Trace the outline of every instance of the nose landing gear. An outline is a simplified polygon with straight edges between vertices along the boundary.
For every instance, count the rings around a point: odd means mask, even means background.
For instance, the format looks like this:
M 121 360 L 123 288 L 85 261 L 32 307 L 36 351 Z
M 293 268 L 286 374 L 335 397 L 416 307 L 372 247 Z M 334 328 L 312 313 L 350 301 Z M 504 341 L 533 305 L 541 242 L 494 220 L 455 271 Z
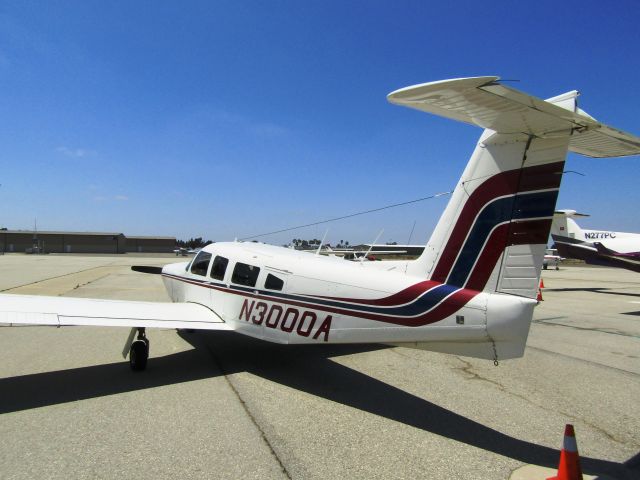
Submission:
M 135 371 L 140 371 L 145 370 L 147 363 L 149 352 L 149 341 L 146 335 L 144 327 L 137 329 L 137 338 L 131 345 L 129 353 L 129 361 L 131 369 Z

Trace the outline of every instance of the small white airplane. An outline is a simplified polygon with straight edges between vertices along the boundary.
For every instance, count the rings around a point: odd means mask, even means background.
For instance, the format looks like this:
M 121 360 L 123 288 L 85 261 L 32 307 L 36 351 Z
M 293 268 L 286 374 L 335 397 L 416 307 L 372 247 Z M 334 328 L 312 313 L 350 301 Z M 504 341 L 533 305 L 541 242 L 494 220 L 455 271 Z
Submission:
M 163 267 L 132 267 L 138 271 L 161 274 L 172 303 L 157 303 L 0 294 L 0 323 L 14 324 L 127 326 L 132 328 L 126 347 L 133 370 L 144 369 L 149 354 L 146 327 L 229 330 L 268 341 L 287 344 L 387 343 L 494 360 L 522 357 L 534 309 L 540 273 L 566 157 L 568 150 L 592 157 L 640 155 L 640 138 L 603 125 L 577 107 L 576 90 L 544 101 L 504 85 L 494 76 L 437 81 L 397 90 L 388 95 L 389 102 L 476 125 L 485 129 L 422 255 L 414 260 L 375 262 L 353 262 L 257 243 L 216 243 L 203 248 L 191 262 L 174 263 Z
M 581 259 L 590 264 L 618 267 L 640 272 L 640 234 L 602 230 L 588 230 L 580 228 L 573 218 L 582 217 L 588 217 L 589 215 L 578 213 L 574 210 L 559 210 L 555 212 L 551 232 L 552 237 L 559 252 L 565 257 Z
M 327 246 L 317 252 L 322 255 L 334 256 L 338 256 L 348 260 L 375 260 L 376 256 L 397 255 L 407 254 L 407 251 L 399 249 L 373 250 L 373 246 L 369 245 L 365 245 L 366 249 L 334 249 L 329 246 Z
M 194 248 L 196 249 L 190 248 L 181 247 L 177 248 L 172 251 L 177 255 L 175 256 L 185 256 L 197 254 L 202 249 L 200 248 Z
M 555 270 L 559 270 L 559 264 L 566 259 L 562 257 L 557 254 L 557 249 L 546 249 L 543 262 L 543 270 L 547 270 L 549 266 L 554 266 Z

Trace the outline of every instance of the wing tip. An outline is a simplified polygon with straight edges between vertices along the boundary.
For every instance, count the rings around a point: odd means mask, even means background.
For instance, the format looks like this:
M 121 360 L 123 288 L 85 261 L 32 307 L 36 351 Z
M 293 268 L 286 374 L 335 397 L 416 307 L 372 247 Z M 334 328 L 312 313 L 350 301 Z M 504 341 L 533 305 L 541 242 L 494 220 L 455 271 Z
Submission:
M 408 86 L 393 91 L 387 95 L 387 100 L 391 103 L 402 105 L 413 101 L 417 101 L 425 95 L 434 90 L 440 90 L 447 87 L 454 87 L 457 89 L 475 88 L 496 82 L 501 78 L 497 76 L 480 76 L 478 77 L 464 77 L 441 80 Z

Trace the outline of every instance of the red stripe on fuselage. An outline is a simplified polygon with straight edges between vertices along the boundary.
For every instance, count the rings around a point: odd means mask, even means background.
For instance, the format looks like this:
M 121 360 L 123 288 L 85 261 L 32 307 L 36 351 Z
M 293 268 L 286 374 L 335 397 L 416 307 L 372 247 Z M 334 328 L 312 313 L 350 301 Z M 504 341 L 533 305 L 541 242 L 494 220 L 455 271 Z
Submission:
M 388 306 L 400 306 L 411 302 L 430 290 L 443 284 L 442 283 L 429 280 L 412 285 L 401 291 L 384 298 L 376 299 L 358 299 L 338 297 L 317 296 L 317 298 L 347 302 L 365 305 Z
M 364 312 L 331 306 L 327 306 L 281 298 L 275 299 L 271 297 L 232 290 L 227 292 L 258 299 L 266 300 L 283 304 L 296 306 L 309 309 L 318 310 L 334 314 L 366 319 L 410 327 L 422 326 L 437 322 L 451 315 L 463 307 L 469 301 L 481 292 L 464 289 L 456 291 L 431 310 L 415 317 L 402 317 L 390 315 L 377 314 L 369 312 Z
M 431 310 L 421 315 L 413 317 L 402 317 L 355 311 L 347 309 L 281 298 L 275 298 L 255 293 L 246 292 L 193 281 L 179 276 L 168 274 L 162 274 L 173 279 L 194 285 L 219 291 L 226 293 L 288 305 L 353 317 L 361 318 L 410 327 L 417 327 L 435 323 L 455 313 L 463 307 L 480 292 L 466 289 L 456 291 Z

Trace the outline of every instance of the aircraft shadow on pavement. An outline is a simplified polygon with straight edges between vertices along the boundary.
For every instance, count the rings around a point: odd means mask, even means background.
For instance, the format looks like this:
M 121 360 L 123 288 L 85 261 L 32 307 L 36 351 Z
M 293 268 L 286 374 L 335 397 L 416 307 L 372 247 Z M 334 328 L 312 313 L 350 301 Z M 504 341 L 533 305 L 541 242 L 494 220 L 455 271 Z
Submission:
M 488 451 L 526 463 L 556 468 L 559 460 L 559 449 L 542 446 L 510 436 L 369 376 L 332 361 L 332 357 L 389 348 L 383 345 L 280 346 L 253 339 L 230 332 L 179 332 L 180 336 L 192 345 L 195 349 L 161 357 L 151 357 L 146 372 L 131 372 L 127 362 L 93 366 L 0 379 L 0 414 L 167 385 L 175 384 L 241 372 L 246 372 L 292 388 Z M 639 461 L 637 456 L 623 464 L 592 458 L 580 457 L 584 473 L 603 473 L 631 479 Z

